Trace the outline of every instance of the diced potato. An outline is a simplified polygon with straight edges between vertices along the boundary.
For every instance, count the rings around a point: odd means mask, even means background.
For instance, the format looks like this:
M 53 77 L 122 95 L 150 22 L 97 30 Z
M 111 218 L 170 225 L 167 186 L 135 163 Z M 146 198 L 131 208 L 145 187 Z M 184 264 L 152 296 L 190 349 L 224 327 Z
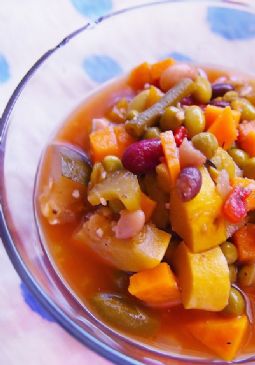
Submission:
M 226 232 L 224 220 L 221 216 L 221 212 L 222 200 L 216 190 L 215 185 L 206 168 L 202 167 L 200 170 L 202 175 L 202 184 L 201 189 L 195 198 L 187 202 L 183 202 L 180 197 L 176 188 L 171 191 L 170 210 L 170 220 L 174 231 L 181 236 L 192 252 L 200 252 L 216 246 L 220 244 L 226 240 Z
M 221 311 L 227 305 L 230 291 L 230 282 L 228 265 L 225 257 L 220 248 L 216 247 L 202 253 L 192 253 L 184 243 L 181 243 L 176 249 L 172 260 L 177 273 L 181 289 L 182 303 L 186 309 L 198 309 L 210 311 Z
M 196 321 L 190 323 L 187 327 L 188 331 L 199 341 L 203 344 L 207 346 L 210 350 L 221 358 L 227 361 L 233 360 L 236 356 L 246 336 L 248 327 L 248 319 L 246 315 L 236 317 L 221 317 L 203 320 L 200 319 Z
M 106 262 L 112 266 L 124 271 L 128 271 L 135 272 L 155 267 L 160 263 L 165 253 L 171 237 L 171 235 L 163 231 L 158 229 L 152 224 L 146 224 L 141 232 L 131 239 L 117 239 L 115 235 L 110 217 L 106 217 L 97 213 L 96 213 L 91 216 L 89 220 L 83 224 L 81 230 L 77 233 L 76 238 L 88 246 L 102 258 Z
M 89 191 L 88 196 L 88 200 L 91 205 L 99 205 L 101 204 L 106 205 L 106 201 L 119 199 L 124 205 L 128 210 L 136 210 L 140 209 L 141 196 L 141 192 L 137 177 L 137 176 L 128 171 L 123 170 L 119 170 L 113 173 L 109 173 L 107 177 L 101 182 L 97 184 Z
M 84 213 L 85 209 L 85 200 L 86 186 L 71 180 L 61 175 L 57 180 L 50 179 L 50 180 L 47 186 L 45 186 L 42 193 L 39 197 L 39 202 L 42 215 L 46 218 L 51 225 L 62 224 L 70 222 L 77 218 L 80 214 Z

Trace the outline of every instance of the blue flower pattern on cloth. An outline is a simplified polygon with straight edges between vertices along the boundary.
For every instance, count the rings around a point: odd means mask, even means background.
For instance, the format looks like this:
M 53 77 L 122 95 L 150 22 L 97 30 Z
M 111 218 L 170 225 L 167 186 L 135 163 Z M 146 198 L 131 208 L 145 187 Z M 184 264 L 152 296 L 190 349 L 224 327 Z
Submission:
M 42 318 L 47 320 L 51 322 L 54 322 L 54 319 L 52 317 L 42 306 L 36 299 L 23 282 L 21 282 L 20 287 L 22 296 L 25 302 L 29 307 L 32 311 L 40 315 Z
M 122 69 L 118 62 L 116 61 L 112 58 L 108 56 L 104 55 L 92 55 L 90 56 L 85 58 L 83 62 L 83 67 L 91 79 L 99 83 L 102 83 L 112 78 L 121 74 L 122 73 Z
M 192 61 L 191 57 L 190 57 L 187 55 L 182 53 L 176 52 L 172 52 L 168 54 L 167 57 L 171 57 L 178 61 L 183 62 L 187 61 L 188 62 Z
M 211 31 L 215 33 L 228 40 L 243 40 L 253 38 L 255 37 L 255 15 L 247 12 L 236 9 L 223 8 L 219 7 L 209 7 L 208 9 L 207 18 Z
M 83 15 L 88 17 L 94 20 L 95 19 L 107 13 L 112 10 L 112 1 L 110 0 L 71 0 L 71 2 L 76 9 L 78 11 Z
M 5 57 L 0 52 L 0 84 L 5 82 L 9 80 L 10 76 L 9 66 Z

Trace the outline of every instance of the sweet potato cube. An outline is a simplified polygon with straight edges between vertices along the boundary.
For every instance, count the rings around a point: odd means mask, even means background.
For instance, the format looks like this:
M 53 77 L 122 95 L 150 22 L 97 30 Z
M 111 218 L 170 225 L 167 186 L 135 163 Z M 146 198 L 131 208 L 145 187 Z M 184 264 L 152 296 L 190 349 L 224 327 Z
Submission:
M 115 134 L 113 127 L 110 126 L 100 130 L 95 131 L 90 134 L 90 144 L 91 154 L 94 162 L 97 162 L 102 160 L 105 156 L 110 155 L 116 155 L 118 151 L 116 135 Z
M 128 290 L 132 295 L 145 302 L 146 304 L 154 306 L 159 306 L 170 307 L 181 303 L 180 291 L 178 287 L 176 279 L 168 264 L 166 263 L 160 263 L 159 265 L 151 269 L 145 270 L 135 274 L 130 277 L 130 282 Z
M 255 262 L 255 224 L 247 224 L 247 225 L 241 228 L 234 234 L 233 239 L 235 245 L 236 245 L 238 252 L 238 261 L 242 263 L 244 263 Z
M 255 157 L 255 121 L 251 121 L 247 122 L 244 122 L 239 125 L 239 141 L 238 139 L 241 148 L 248 153 L 251 157 Z
M 246 315 L 236 317 L 221 317 L 203 320 L 198 320 L 191 323 L 187 326 L 188 331 L 192 334 L 195 338 L 206 346 L 214 353 L 226 361 L 230 361 L 235 358 L 246 336 L 248 327 L 248 319 Z
M 229 270 L 227 262 L 220 248 L 216 247 L 207 251 L 200 253 L 192 253 L 186 245 L 182 242 L 175 250 L 172 261 L 177 273 L 181 290 L 182 303 L 186 309 L 198 309 L 210 311 L 220 311 L 227 305 L 229 296 L 230 288 Z

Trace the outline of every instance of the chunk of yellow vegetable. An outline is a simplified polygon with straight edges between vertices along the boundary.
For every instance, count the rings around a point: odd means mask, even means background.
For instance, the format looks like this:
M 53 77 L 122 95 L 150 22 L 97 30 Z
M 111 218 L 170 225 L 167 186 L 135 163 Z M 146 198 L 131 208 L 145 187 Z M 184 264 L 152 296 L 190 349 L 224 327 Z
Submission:
M 91 216 L 89 220 L 85 222 L 80 230 L 76 235 L 76 239 L 88 246 L 106 262 L 112 266 L 124 271 L 136 272 L 155 267 L 160 263 L 165 253 L 169 243 L 171 235 L 163 231 L 158 229 L 152 224 L 146 224 L 140 233 L 138 233 L 135 237 L 128 239 L 116 239 L 114 231 L 113 222 L 110 217 L 109 217 L 96 213 Z
M 200 169 L 202 176 L 202 184 L 201 189 L 195 198 L 187 202 L 183 202 L 180 197 L 176 188 L 171 191 L 170 210 L 170 220 L 174 231 L 181 236 L 192 252 L 200 252 L 216 246 L 220 244 L 226 240 L 226 230 L 224 220 L 221 214 L 222 200 L 217 191 L 215 185 L 206 168 L 202 167 Z
M 182 242 L 176 249 L 173 256 L 173 264 L 176 270 L 181 290 L 182 303 L 186 309 L 198 309 L 210 311 L 221 311 L 227 305 L 230 291 L 230 282 L 228 265 L 225 257 L 221 249 L 217 247 L 201 253 L 192 253 L 186 245 Z

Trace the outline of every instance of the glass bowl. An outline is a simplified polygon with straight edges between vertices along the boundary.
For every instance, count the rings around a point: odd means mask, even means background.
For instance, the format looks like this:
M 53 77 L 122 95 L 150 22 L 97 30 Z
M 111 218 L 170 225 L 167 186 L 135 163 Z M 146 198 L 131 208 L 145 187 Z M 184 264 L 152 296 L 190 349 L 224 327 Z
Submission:
M 201 64 L 222 66 L 239 70 L 250 74 L 255 73 L 255 15 L 253 7 L 244 2 L 218 1 L 158 1 L 113 13 L 87 24 L 68 36 L 55 47 L 42 56 L 28 72 L 15 90 L 6 107 L 1 119 L 1 158 L 0 162 L 1 180 L 1 235 L 7 252 L 16 270 L 36 297 L 53 317 L 70 333 L 87 346 L 104 357 L 118 364 L 182 364 L 186 362 L 194 364 L 225 363 L 212 358 L 201 357 L 198 353 L 188 353 L 173 345 L 168 352 L 155 348 L 150 348 L 126 338 L 108 328 L 87 312 L 71 290 L 60 279 L 43 248 L 38 232 L 33 205 L 33 193 L 38 164 L 44 148 L 61 124 L 74 109 L 92 92 L 102 83 L 127 72 L 134 66 L 145 60 L 152 62 L 170 55 L 179 60 L 190 61 Z M 245 353 L 233 363 L 254 363 L 255 359 L 252 353 Z

